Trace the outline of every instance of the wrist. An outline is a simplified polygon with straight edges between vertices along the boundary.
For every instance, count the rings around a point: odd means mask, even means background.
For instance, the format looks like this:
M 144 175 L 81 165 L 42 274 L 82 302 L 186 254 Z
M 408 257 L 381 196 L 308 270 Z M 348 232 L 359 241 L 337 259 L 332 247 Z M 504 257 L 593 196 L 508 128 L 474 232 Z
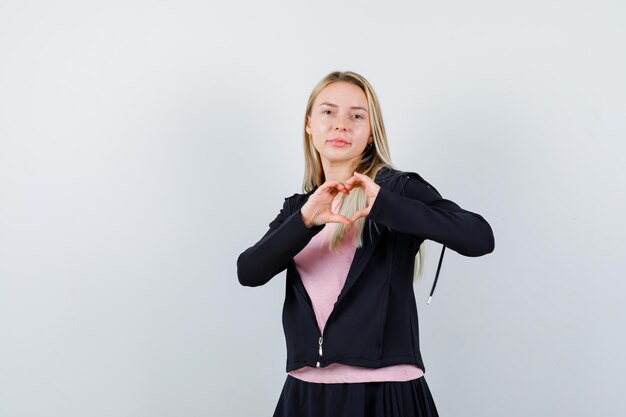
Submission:
M 303 206 L 300 210 L 300 214 L 303 221 L 303 222 L 307 228 L 311 228 L 313 226 L 311 217 L 308 213 L 304 207 Z

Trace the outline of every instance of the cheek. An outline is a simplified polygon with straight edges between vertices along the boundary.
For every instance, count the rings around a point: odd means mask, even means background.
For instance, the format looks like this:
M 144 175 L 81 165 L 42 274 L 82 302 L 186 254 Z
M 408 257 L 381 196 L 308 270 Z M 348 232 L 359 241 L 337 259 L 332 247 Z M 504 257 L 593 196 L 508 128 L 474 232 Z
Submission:
M 360 127 L 359 132 L 362 136 L 369 137 L 370 135 L 370 129 L 368 125 L 365 125 Z
M 311 125 L 314 131 L 320 132 L 325 130 L 327 124 L 325 121 L 321 120 L 315 120 L 315 122 Z

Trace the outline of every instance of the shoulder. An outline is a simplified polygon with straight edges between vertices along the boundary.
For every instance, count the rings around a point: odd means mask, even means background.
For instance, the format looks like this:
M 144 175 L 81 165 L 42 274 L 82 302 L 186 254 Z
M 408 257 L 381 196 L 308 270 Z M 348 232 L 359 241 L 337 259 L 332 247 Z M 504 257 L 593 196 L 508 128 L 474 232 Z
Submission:
M 399 169 L 387 167 L 383 167 L 376 176 L 376 182 L 380 184 L 386 184 L 392 186 L 399 186 L 404 189 L 408 185 L 415 188 L 427 188 L 439 194 L 436 188 L 422 177 L 421 175 L 414 171 L 404 171 Z
M 441 195 L 434 186 L 424 179 L 421 175 L 414 171 L 406 171 L 388 167 L 384 173 L 381 169 L 381 180 L 379 184 L 393 189 L 410 198 L 426 201 L 430 201 L 434 199 L 441 198 Z

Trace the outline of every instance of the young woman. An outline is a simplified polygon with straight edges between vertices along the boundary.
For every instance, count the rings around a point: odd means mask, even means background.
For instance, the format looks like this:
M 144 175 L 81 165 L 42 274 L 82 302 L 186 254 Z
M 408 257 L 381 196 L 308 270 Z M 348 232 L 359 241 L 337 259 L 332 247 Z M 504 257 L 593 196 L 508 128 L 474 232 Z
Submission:
M 382 417 L 437 416 L 437 411 L 424 376 L 424 367 L 419 348 L 417 311 L 413 288 L 417 253 L 424 240 L 433 240 L 465 256 L 480 256 L 494 251 L 494 238 L 491 228 L 481 215 L 462 209 L 454 202 L 442 198 L 438 191 L 416 173 L 398 171 L 392 165 L 378 99 L 368 81 L 355 72 L 333 72 L 319 82 L 308 99 L 304 127 L 305 167 L 303 193 L 286 198 L 282 208 L 262 238 L 238 256 L 237 267 L 239 282 L 247 286 L 263 285 L 286 268 L 286 293 L 283 310 L 283 323 L 287 346 L 287 377 L 273 417 Z

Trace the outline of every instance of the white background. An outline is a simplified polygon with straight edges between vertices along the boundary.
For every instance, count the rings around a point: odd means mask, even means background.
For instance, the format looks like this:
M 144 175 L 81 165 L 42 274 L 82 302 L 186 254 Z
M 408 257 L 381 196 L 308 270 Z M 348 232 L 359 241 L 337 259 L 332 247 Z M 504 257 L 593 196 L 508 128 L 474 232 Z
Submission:
M 315 83 L 332 70 L 355 70 L 369 79 L 380 96 L 393 160 L 399 169 L 417 171 L 447 198 L 489 220 L 496 236 L 496 251 L 485 257 L 469 258 L 447 251 L 433 303 L 425 305 L 441 245 L 430 242 L 424 279 L 416 283 L 426 376 L 441 416 L 623 416 L 625 384 L 624 285 L 626 89 L 626 7 L 622 1 L 446 1 L 438 2 L 118 1 L 0 1 L 0 416 L 151 416 L 271 416 L 285 378 L 285 348 L 280 317 L 284 288 L 283 273 L 263 287 L 249 289 L 238 285 L 235 265 L 238 254 L 259 239 L 288 196 L 300 191 L 303 161 L 302 128 L 306 100 Z

